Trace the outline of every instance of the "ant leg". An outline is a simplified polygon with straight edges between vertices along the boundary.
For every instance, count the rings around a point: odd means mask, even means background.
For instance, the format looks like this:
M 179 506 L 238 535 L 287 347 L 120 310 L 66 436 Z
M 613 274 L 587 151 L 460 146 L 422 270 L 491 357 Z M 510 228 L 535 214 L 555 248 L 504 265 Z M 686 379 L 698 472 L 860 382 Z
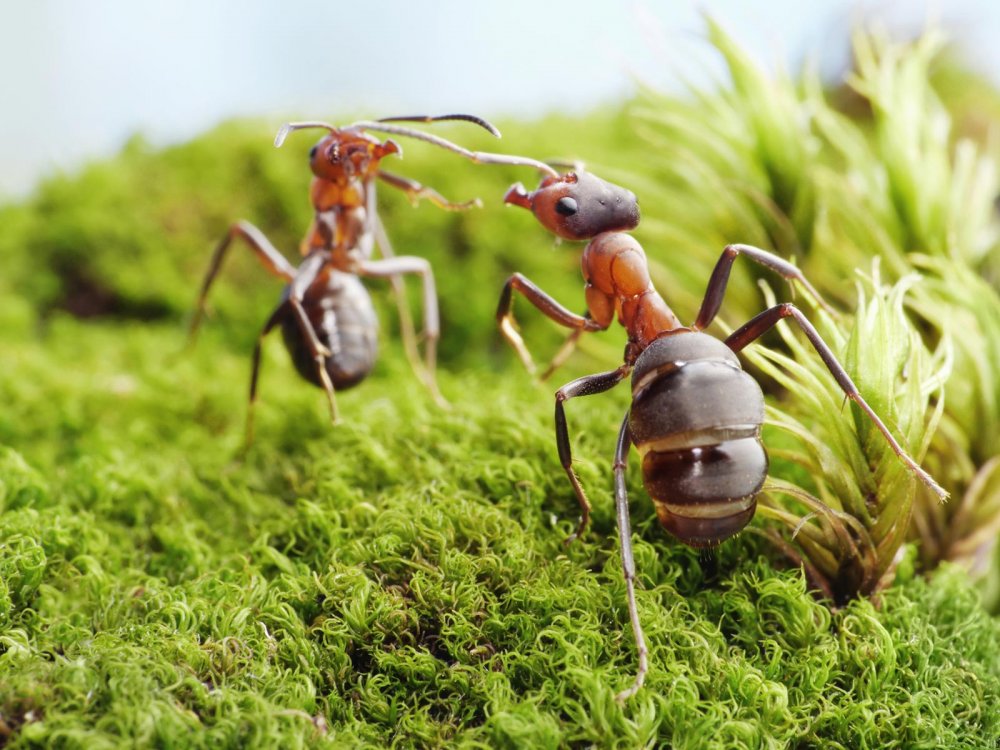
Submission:
M 283 302 L 274 311 L 262 329 L 258 336 L 253 353 L 245 435 L 245 447 L 249 448 L 253 441 L 254 433 L 254 409 L 257 398 L 257 391 L 263 340 L 282 319 L 287 312 L 287 308 Z
M 569 357 L 575 350 L 578 342 L 583 332 L 582 329 L 575 329 L 564 340 L 562 344 L 539 379 L 544 382 L 553 374 L 555 370 L 562 366 Z
M 589 522 L 591 505 L 581 484 L 572 467 L 572 456 L 568 428 L 563 403 L 573 397 L 592 395 L 607 391 L 616 385 L 627 376 L 630 369 L 629 365 L 624 365 L 613 371 L 578 378 L 559 389 L 555 395 L 555 424 L 557 445 L 560 461 L 572 485 L 581 509 L 581 517 L 576 530 L 564 541 L 568 545 L 581 536 Z
M 295 277 L 289 285 L 287 303 L 291 308 L 313 358 L 316 363 L 318 376 L 328 399 L 331 421 L 335 425 L 339 419 L 334 389 L 325 365 L 326 358 L 331 357 L 332 353 L 320 340 L 303 306 L 304 295 L 329 260 L 329 253 L 319 252 L 308 256 L 298 269 Z
M 459 211 L 482 206 L 482 202 L 477 198 L 461 203 L 450 202 L 433 189 L 425 186 L 418 182 L 379 169 L 377 177 L 388 184 L 405 192 L 411 203 L 416 204 L 421 199 L 425 199 L 442 209 L 450 211 Z
M 632 686 L 616 695 L 616 701 L 623 702 L 634 695 L 642 687 L 648 668 L 648 650 L 639 618 L 635 596 L 636 571 L 631 540 L 631 529 L 625 475 L 628 455 L 631 444 L 631 437 L 629 433 L 629 415 L 627 412 L 618 436 L 613 469 L 614 474 L 616 515 L 620 541 L 620 550 L 624 577 L 626 585 L 629 614 L 638 654 L 638 669 Z
M 395 256 L 387 259 L 362 261 L 358 265 L 358 271 L 361 275 L 379 278 L 390 278 L 404 274 L 416 274 L 421 277 L 423 286 L 423 325 L 425 364 L 426 373 L 424 381 L 436 403 L 445 408 L 448 404 L 438 389 L 436 378 L 436 352 L 437 342 L 440 336 L 440 328 L 436 289 L 432 268 L 426 259 L 414 256 Z
M 249 222 L 240 221 L 233 224 L 216 247 L 207 273 L 204 279 L 190 326 L 188 336 L 189 344 L 193 342 L 205 312 L 205 302 L 211 286 L 221 266 L 223 260 L 232 242 L 237 238 L 242 238 L 256 254 L 264 266 L 273 274 L 290 282 L 296 277 L 296 270 L 273 246 L 263 233 Z
M 791 303 L 783 303 L 770 308 L 759 314 L 728 337 L 725 342 L 734 352 L 738 352 L 772 328 L 783 318 L 790 317 L 796 321 L 848 399 L 852 400 L 865 412 L 899 458 L 910 472 L 943 500 L 948 497 L 948 493 L 906 453 L 879 417 L 863 398 L 852 380 L 818 332 L 800 310 Z
M 608 325 L 602 325 L 588 316 L 576 315 L 561 305 L 520 273 L 515 273 L 507 281 L 503 288 L 496 313 L 496 319 L 503 335 L 515 350 L 529 373 L 535 373 L 534 362 L 515 326 L 512 311 L 513 291 L 518 291 L 542 313 L 564 327 L 586 332 L 605 330 Z
M 720 309 L 733 263 L 738 256 L 742 255 L 776 272 L 788 281 L 798 281 L 806 290 L 829 314 L 836 315 L 835 311 L 829 306 L 796 266 L 772 253 L 749 245 L 731 244 L 726 246 L 715 267 L 708 283 L 704 300 L 692 329 L 701 330 L 709 326 Z
M 421 380 L 426 381 L 427 377 L 423 369 L 417 345 L 417 340 L 413 321 L 407 301 L 402 277 L 398 275 L 388 277 L 390 285 L 397 307 L 400 323 L 400 332 L 406 356 L 413 370 Z M 375 240 L 384 259 L 396 258 L 383 224 L 377 212 L 373 212 L 375 217 L 374 226 Z

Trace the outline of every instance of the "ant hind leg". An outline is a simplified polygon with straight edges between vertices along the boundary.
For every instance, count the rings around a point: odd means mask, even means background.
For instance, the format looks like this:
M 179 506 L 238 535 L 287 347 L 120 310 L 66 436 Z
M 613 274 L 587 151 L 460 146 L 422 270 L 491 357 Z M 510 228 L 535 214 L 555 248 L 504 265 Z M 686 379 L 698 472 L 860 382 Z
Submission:
M 738 352 L 772 328 L 783 318 L 792 317 L 806 336 L 848 399 L 856 403 L 865 413 L 883 436 L 893 451 L 912 474 L 943 500 L 949 495 L 901 446 L 880 418 L 865 400 L 843 366 L 812 324 L 796 306 L 790 303 L 783 303 L 770 308 L 759 314 L 729 336 L 725 342 L 734 352 Z
M 243 239 L 268 271 L 290 283 L 296 276 L 296 270 L 270 242 L 264 234 L 253 225 L 245 221 L 238 221 L 232 225 L 217 245 L 201 288 L 194 313 L 189 327 L 188 338 L 189 345 L 193 342 L 205 313 L 205 304 L 212 284 L 233 241 L 238 238 Z
M 631 541 L 631 529 L 625 475 L 628 455 L 631 444 L 631 437 L 629 433 L 629 416 L 627 412 L 620 429 L 614 460 L 615 503 L 620 542 L 620 550 L 628 602 L 628 609 L 638 656 L 638 668 L 632 686 L 616 694 L 616 699 L 620 704 L 634 695 L 643 685 L 648 669 L 648 650 L 639 618 L 635 592 L 636 571 Z

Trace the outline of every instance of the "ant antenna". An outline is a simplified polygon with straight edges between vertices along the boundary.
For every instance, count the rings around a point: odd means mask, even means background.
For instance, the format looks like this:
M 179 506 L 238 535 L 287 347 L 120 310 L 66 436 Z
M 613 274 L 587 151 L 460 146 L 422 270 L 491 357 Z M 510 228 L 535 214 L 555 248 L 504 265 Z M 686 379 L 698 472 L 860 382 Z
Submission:
M 399 116 L 379 118 L 377 122 L 422 122 L 429 123 L 441 121 L 464 121 L 473 123 L 481 127 L 491 133 L 495 137 L 500 138 L 502 133 L 490 122 L 477 116 L 468 114 L 448 114 L 446 115 L 433 116 L 423 115 Z
M 327 130 L 332 133 L 336 132 L 337 128 L 327 123 L 319 121 L 302 121 L 304 122 L 285 123 L 279 129 L 275 137 L 274 142 L 275 147 L 280 148 L 290 133 L 296 130 L 315 128 L 322 128 Z
M 479 125 L 499 138 L 501 133 L 487 121 L 471 115 L 452 114 L 440 116 L 416 116 L 394 117 L 373 121 L 359 121 L 340 129 L 354 128 L 364 129 L 405 136 L 424 141 L 466 157 L 475 163 L 485 163 L 518 166 L 530 166 L 550 176 L 557 177 L 560 175 L 554 168 L 543 162 L 526 157 L 484 152 L 473 152 L 438 136 L 407 127 L 391 124 L 394 121 L 409 121 L 432 122 L 444 120 L 459 120 L 472 122 Z M 281 147 L 288 135 L 295 130 L 314 128 L 323 128 L 334 134 L 338 129 L 328 123 L 320 121 L 304 121 L 284 124 L 279 128 L 274 141 L 275 147 Z
M 348 126 L 410 137 L 428 142 L 466 157 L 475 163 L 500 164 L 518 166 L 529 166 L 553 177 L 558 177 L 559 173 L 549 165 L 532 158 L 484 152 L 473 152 L 438 136 L 413 129 L 377 121 L 359 121 Z

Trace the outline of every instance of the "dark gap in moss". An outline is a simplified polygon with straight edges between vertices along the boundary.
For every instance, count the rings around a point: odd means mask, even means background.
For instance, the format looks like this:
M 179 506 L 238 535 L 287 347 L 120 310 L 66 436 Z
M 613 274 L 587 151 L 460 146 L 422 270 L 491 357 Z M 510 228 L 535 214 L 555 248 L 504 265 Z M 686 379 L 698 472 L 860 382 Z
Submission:
M 163 320 L 171 317 L 175 314 L 169 306 L 158 300 L 131 299 L 120 294 L 112 286 L 94 278 L 86 269 L 60 262 L 55 262 L 53 269 L 60 283 L 60 295 L 40 310 L 43 319 L 56 310 L 64 311 L 79 319 L 109 318 L 125 320 L 152 321 Z
M 25 724 L 39 721 L 44 718 L 43 702 L 32 697 L 18 697 L 4 704 L 0 713 L 0 748 L 6 747 L 11 743 L 17 740 L 17 735 Z

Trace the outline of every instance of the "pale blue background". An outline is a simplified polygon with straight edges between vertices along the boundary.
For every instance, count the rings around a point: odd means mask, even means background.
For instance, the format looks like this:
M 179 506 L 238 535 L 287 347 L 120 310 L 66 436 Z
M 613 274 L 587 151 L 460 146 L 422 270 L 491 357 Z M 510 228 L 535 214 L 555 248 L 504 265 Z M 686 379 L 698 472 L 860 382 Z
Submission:
M 703 82 L 720 73 L 719 62 L 703 40 L 702 12 L 710 12 L 761 62 L 797 69 L 804 56 L 814 56 L 832 74 L 846 66 L 849 29 L 862 18 L 877 18 L 902 35 L 917 33 L 929 15 L 942 20 L 973 65 L 1000 81 L 1000 1 L 956 0 L 947 3 L 762 0 L 747 4 L 731 0 L 612 2 L 521 0 L 414 2 L 315 0 L 251 2 L 197 0 L 0 0 L 0 199 L 25 193 L 40 175 L 77 168 L 84 160 L 113 153 L 132 132 L 141 131 L 157 144 L 185 139 L 225 118 L 242 115 L 281 118 L 354 113 L 367 116 L 463 110 L 494 117 L 506 114 L 533 116 L 552 110 L 580 110 L 628 96 L 636 76 L 665 89 L 680 90 L 683 77 Z

